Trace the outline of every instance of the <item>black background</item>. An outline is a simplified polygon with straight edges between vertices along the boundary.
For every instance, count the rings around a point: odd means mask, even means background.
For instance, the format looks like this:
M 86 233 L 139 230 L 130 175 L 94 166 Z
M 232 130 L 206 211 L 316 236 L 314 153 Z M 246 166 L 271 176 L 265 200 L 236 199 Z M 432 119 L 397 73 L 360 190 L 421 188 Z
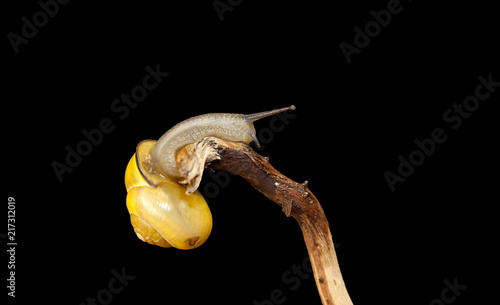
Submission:
M 348 64 L 338 45 L 343 41 L 353 45 L 354 29 L 374 20 L 369 11 L 386 9 L 388 1 L 337 1 L 333 3 L 294 1 L 244 1 L 220 19 L 211 0 L 194 3 L 149 1 L 120 2 L 74 1 L 60 7 L 59 11 L 16 55 L 7 37 L 8 32 L 21 33 L 23 15 L 29 19 L 41 8 L 34 0 L 3 9 L 5 59 L 3 128 L 4 194 L 16 198 L 16 300 L 18 304 L 32 297 L 55 304 L 79 304 L 108 286 L 112 269 L 136 276 L 123 291 L 113 296 L 112 304 L 154 303 L 158 296 L 166 303 L 250 304 L 267 299 L 274 289 L 282 290 L 288 304 L 321 304 L 312 274 L 294 292 L 281 276 L 308 256 L 298 225 L 240 178 L 232 176 L 229 185 L 208 201 L 215 221 L 212 233 L 205 245 L 190 251 L 156 248 L 140 241 L 134 234 L 125 205 L 124 170 L 139 140 L 158 138 L 174 124 L 192 116 L 210 112 L 252 113 L 296 104 L 296 117 L 261 150 L 276 168 L 296 181 L 308 180 L 310 188 L 322 204 L 329 221 L 345 282 L 354 304 L 428 304 L 439 298 L 447 280 L 468 286 L 453 303 L 458 304 L 479 304 L 497 296 L 498 275 L 494 258 L 498 229 L 495 207 L 498 203 L 498 90 L 454 131 L 441 118 L 446 110 L 475 92 L 479 75 L 500 81 L 498 62 L 499 17 L 491 3 L 463 2 L 402 1 L 403 12 L 392 16 L 391 22 Z M 397 172 L 399 154 L 407 157 L 416 147 L 413 140 L 429 138 L 433 129 L 444 128 L 448 138 L 392 193 L 383 175 L 385 171 Z M 66 145 L 74 147 L 84 138 L 81 131 L 97 128 L 102 118 L 110 118 L 116 128 L 59 183 L 51 167 L 52 161 L 64 162 Z M 110 109 L 111 102 L 141 83 L 147 66 L 157 66 L 171 74 L 121 121 Z M 8 258 L 3 249 L 2 280 L 6 275 Z M 269 118 L 256 123 L 257 130 L 269 127 Z M 202 186 L 213 180 L 206 176 Z

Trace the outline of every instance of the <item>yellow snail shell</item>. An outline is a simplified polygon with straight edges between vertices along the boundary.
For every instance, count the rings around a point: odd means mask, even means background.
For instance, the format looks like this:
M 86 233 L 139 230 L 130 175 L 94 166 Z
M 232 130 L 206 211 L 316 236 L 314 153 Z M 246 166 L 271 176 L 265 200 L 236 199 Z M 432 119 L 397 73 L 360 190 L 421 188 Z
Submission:
M 186 189 L 174 181 L 157 173 L 147 173 L 145 164 L 150 160 L 150 151 L 157 141 L 151 140 L 146 140 L 139 143 L 136 152 L 130 160 L 125 173 L 125 185 L 128 191 L 126 202 L 134 230 L 138 237 L 145 242 L 163 247 L 174 247 L 180 249 L 194 249 L 203 244 L 209 237 L 212 227 L 212 218 L 210 210 L 202 195 L 197 191 L 190 195 L 185 194 Z

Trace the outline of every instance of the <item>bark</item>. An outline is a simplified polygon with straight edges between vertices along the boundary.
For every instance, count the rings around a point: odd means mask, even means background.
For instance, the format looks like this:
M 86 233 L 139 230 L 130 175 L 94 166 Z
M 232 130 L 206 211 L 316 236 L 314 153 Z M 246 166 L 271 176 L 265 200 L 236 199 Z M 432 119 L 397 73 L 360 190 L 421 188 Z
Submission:
M 198 186 L 204 167 L 227 171 L 241 176 L 266 197 L 281 206 L 285 215 L 293 217 L 298 223 L 301 228 L 313 269 L 317 287 L 323 304 L 345 305 L 352 304 L 343 279 L 337 259 L 327 219 L 319 202 L 307 186 L 307 181 L 303 183 L 298 183 L 283 175 L 270 164 L 268 159 L 258 154 L 247 144 L 240 142 L 231 142 L 212 137 L 207 137 L 195 143 L 185 146 L 179 153 L 177 157 L 177 169 L 182 176 L 187 178 L 181 182 L 186 184 L 188 194 L 194 192 Z

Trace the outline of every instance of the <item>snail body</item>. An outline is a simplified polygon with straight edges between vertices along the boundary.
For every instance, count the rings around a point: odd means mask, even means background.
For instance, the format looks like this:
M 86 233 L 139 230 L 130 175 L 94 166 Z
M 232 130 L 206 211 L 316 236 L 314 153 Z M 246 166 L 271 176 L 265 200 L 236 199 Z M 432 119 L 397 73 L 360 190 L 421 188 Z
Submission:
M 295 106 L 288 107 L 249 115 L 221 113 L 214 113 L 197 116 L 178 123 L 163 135 L 158 141 L 150 140 L 144 140 L 137 145 L 136 152 L 129 161 L 125 174 L 125 184 L 127 191 L 126 205 L 129 212 L 132 225 L 136 234 L 142 241 L 163 247 L 174 247 L 180 249 L 192 249 L 200 246 L 208 239 L 212 228 L 212 217 L 208 205 L 198 190 L 187 196 L 185 187 L 176 182 L 180 179 L 175 166 L 177 153 L 184 146 L 209 136 L 213 136 L 230 141 L 241 141 L 247 143 L 254 141 L 259 146 L 253 121 L 288 110 L 294 110 Z
M 224 113 L 213 113 L 201 115 L 183 121 L 174 126 L 161 137 L 151 151 L 151 162 L 156 165 L 156 170 L 165 175 L 178 180 L 180 179 L 179 175 L 176 169 L 176 156 L 179 150 L 186 145 L 197 141 L 209 136 L 213 136 L 230 141 L 241 141 L 247 143 L 254 141 L 259 146 L 255 128 L 253 122 L 259 119 L 281 112 L 288 110 L 294 110 L 296 106 L 292 106 L 248 115 Z

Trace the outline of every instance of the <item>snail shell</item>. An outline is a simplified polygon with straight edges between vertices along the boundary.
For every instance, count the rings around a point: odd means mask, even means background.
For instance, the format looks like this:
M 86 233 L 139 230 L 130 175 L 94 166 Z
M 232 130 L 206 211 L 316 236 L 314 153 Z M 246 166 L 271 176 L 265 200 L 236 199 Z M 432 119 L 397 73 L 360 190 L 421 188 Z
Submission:
M 212 228 L 212 217 L 208 205 L 198 190 L 189 196 L 185 194 L 185 188 L 168 178 L 154 173 L 147 173 L 144 168 L 144 164 L 148 161 L 150 151 L 157 141 L 151 140 L 146 140 L 139 143 L 136 152 L 129 162 L 125 174 L 125 184 L 128 192 L 126 201 L 132 224 L 135 232 L 140 239 L 150 244 L 166 247 L 174 247 L 180 249 L 191 249 L 201 246 L 208 238 Z

